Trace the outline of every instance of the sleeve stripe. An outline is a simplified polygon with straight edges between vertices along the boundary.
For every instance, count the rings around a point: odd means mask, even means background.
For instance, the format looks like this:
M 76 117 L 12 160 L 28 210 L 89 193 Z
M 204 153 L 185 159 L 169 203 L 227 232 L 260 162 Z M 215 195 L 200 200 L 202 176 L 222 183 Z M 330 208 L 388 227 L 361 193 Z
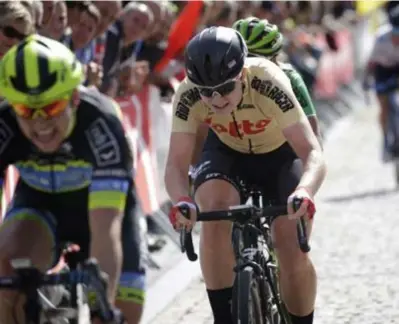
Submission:
M 90 189 L 91 192 L 101 192 L 105 191 L 110 192 L 121 192 L 125 194 L 127 193 L 129 186 L 129 180 L 123 179 L 114 178 L 114 179 L 110 178 L 108 179 L 94 179 L 91 184 Z
M 127 196 L 125 193 L 113 191 L 98 191 L 96 192 L 90 192 L 89 199 L 89 210 L 107 208 L 116 209 L 121 212 L 125 209 L 126 199 L 127 201 Z

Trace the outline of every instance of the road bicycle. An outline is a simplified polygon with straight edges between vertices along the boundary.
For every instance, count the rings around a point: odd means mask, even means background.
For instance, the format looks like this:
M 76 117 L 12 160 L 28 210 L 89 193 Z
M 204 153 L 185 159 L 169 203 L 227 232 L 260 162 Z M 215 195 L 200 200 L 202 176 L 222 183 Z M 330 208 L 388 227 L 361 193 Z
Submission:
M 71 250 L 64 254 L 65 261 L 69 268 L 69 270 L 57 273 L 47 274 L 40 272 L 37 268 L 33 267 L 29 259 L 15 259 L 10 261 L 15 273 L 12 276 L 0 277 L 0 289 L 7 289 L 16 290 L 25 295 L 26 299 L 24 307 L 25 324 L 90 324 L 92 318 L 97 317 L 103 321 L 103 323 L 121 324 L 125 323 L 121 312 L 112 308 L 108 301 L 106 293 L 107 289 L 107 277 L 105 273 L 101 272 L 97 262 L 93 259 L 89 259 L 82 262 L 77 250 Z M 69 305 L 60 307 L 51 303 L 50 299 L 45 296 L 40 289 L 46 287 L 54 287 L 53 286 L 64 287 L 68 295 Z M 95 306 L 90 303 L 88 297 L 91 293 L 95 295 Z M 17 324 L 18 322 L 14 311 L 14 323 Z
M 271 233 L 271 224 L 278 217 L 287 214 L 286 206 L 263 206 L 263 197 L 260 191 L 250 190 L 247 204 L 232 207 L 228 210 L 199 213 L 197 221 L 209 221 L 228 220 L 233 222 L 232 243 L 236 260 L 236 265 L 234 269 L 236 275 L 233 289 L 232 312 L 234 323 L 245 324 L 292 324 L 285 306 L 281 299 L 278 284 L 278 265 L 273 247 Z M 181 251 L 186 254 L 190 261 L 196 261 L 198 257 L 195 252 L 191 233 L 182 228 L 180 235 Z M 306 228 L 306 220 L 302 216 L 297 223 L 297 234 L 299 246 L 302 252 L 306 253 L 310 252 Z M 294 208 L 298 209 L 303 200 L 297 198 L 294 202 Z M 184 208 L 180 211 L 189 219 L 189 210 Z

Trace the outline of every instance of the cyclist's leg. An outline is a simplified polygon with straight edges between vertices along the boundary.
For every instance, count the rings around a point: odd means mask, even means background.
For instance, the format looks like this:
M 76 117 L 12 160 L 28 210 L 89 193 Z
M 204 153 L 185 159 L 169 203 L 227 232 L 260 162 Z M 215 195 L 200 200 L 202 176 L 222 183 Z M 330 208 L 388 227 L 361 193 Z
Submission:
M 279 264 L 280 275 L 279 275 L 282 297 L 291 315 L 294 324 L 301 323 L 312 323 L 314 306 L 316 295 L 316 273 L 308 254 L 302 253 L 298 246 L 296 227 L 296 222 L 280 216 L 273 224 L 273 232 L 275 243 L 276 253 Z M 285 204 L 289 195 L 293 192 L 300 180 L 302 173 L 302 162 L 297 158 L 293 157 L 280 168 L 278 183 L 279 200 L 281 204 Z M 308 221 L 308 234 L 310 237 L 312 221 Z
M 126 212 L 123 223 L 122 232 L 123 254 L 124 258 L 121 277 L 119 282 L 117 299 L 116 304 L 118 308 L 122 311 L 126 319 L 129 324 L 138 324 L 141 318 L 145 297 L 145 273 L 144 260 L 147 253 L 147 247 L 145 237 L 146 233 L 144 216 L 139 215 L 135 210 L 129 200 L 127 205 Z
M 235 265 L 235 261 L 231 241 L 231 232 L 232 226 L 231 222 L 225 221 L 203 223 L 201 229 L 200 252 L 200 260 L 202 271 L 215 321 L 218 324 L 228 324 L 232 323 L 230 302 L 232 295 L 232 288 L 234 280 L 234 274 L 233 269 Z M 237 155 L 222 145 L 213 133 L 208 136 L 203 154 L 194 174 L 195 199 L 201 211 L 208 211 L 226 209 L 230 206 L 240 204 L 240 199 L 239 188 L 234 171 L 237 160 Z
M 390 131 L 389 122 L 390 108 L 389 93 L 396 90 L 398 87 L 398 83 L 399 67 L 393 67 L 387 68 L 376 64 L 374 71 L 374 75 L 376 86 L 377 100 L 378 98 L 380 112 L 379 115 L 379 121 L 383 138 L 383 160 L 389 160 L 389 151 L 391 143 L 389 141 L 389 135 Z
M 16 258 L 27 258 L 31 260 L 33 266 L 44 271 L 51 265 L 54 259 L 55 245 L 55 221 L 50 213 L 38 208 L 32 208 L 32 206 L 37 206 L 37 202 L 44 203 L 41 194 L 34 191 L 21 184 L 17 186 L 12 207 L 8 211 L 3 222 L 0 227 L 0 276 L 13 275 L 13 270 L 9 261 Z M 0 323 L 15 323 L 14 315 L 16 314 L 20 324 L 24 322 L 23 317 L 22 306 L 25 300 L 16 292 L 4 290 L 0 292 Z M 32 201 L 36 198 L 36 202 Z

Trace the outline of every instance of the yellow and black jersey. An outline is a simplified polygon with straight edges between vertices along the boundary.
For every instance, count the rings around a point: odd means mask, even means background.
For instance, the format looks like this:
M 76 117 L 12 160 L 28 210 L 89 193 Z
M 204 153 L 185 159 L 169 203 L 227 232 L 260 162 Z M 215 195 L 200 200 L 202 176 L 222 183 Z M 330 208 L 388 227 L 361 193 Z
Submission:
M 198 126 L 202 123 L 206 122 L 217 135 L 221 141 L 238 152 L 260 154 L 272 151 L 281 146 L 286 140 L 282 132 L 283 129 L 307 118 L 295 96 L 288 78 L 282 70 L 275 64 L 262 58 L 247 58 L 244 68 L 244 91 L 241 103 L 234 110 L 231 115 L 216 114 L 203 102 L 195 85 L 186 78 L 180 85 L 175 96 L 173 106 L 173 119 L 172 132 L 181 132 L 196 133 Z

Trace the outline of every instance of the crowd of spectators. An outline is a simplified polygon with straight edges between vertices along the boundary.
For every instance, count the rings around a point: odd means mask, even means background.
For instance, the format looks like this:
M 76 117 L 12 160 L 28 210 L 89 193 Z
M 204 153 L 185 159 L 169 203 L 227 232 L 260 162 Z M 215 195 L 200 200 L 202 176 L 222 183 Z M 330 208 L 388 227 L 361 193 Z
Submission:
M 35 32 L 60 41 L 76 53 L 78 59 L 84 64 L 86 73 L 85 85 L 96 87 L 104 93 L 113 97 L 138 93 L 147 82 L 159 87 L 166 101 L 174 91 L 169 81 L 171 77 L 180 71 L 182 64 L 183 51 L 175 55 L 161 71 L 154 68 L 163 57 L 168 46 L 169 31 L 189 1 L 64 1 L 56 0 L 48 1 L 26 0 L 0 2 L 0 59 L 8 49 L 26 36 Z M 311 88 L 320 54 L 312 39 L 314 33 L 322 31 L 326 37 L 329 45 L 333 50 L 335 45 L 331 33 L 341 20 L 350 21 L 354 7 L 353 1 L 204 1 L 199 20 L 194 32 L 211 25 L 231 26 L 235 20 L 243 17 L 254 16 L 265 18 L 279 26 L 287 40 L 285 48 L 286 57 L 303 75 L 307 84 Z
M 0 1 L 0 60 L 6 51 L 32 33 L 38 33 L 61 42 L 74 51 L 79 61 L 84 64 L 86 76 L 85 86 L 95 87 L 100 91 L 114 98 L 125 95 L 132 95 L 140 92 L 144 85 L 150 83 L 160 88 L 163 101 L 170 101 L 173 94 L 173 86 L 172 77 L 182 73 L 184 45 L 167 62 L 162 69 L 157 69 L 157 65 L 164 57 L 170 44 L 172 31 L 179 37 L 190 28 L 189 23 L 180 24 L 178 29 L 174 28 L 184 13 L 189 1 L 66 1 L 56 0 L 44 1 L 32 0 L 16 1 Z M 268 20 L 278 25 L 285 37 L 286 42 L 283 55 L 302 75 L 311 93 L 316 78 L 318 63 L 323 52 L 314 41 L 316 34 L 325 36 L 327 43 L 331 50 L 337 50 L 332 33 L 354 20 L 354 1 L 230 1 L 203 1 L 199 16 L 193 28 L 189 31 L 192 35 L 206 27 L 216 25 L 230 27 L 237 19 L 253 16 Z

